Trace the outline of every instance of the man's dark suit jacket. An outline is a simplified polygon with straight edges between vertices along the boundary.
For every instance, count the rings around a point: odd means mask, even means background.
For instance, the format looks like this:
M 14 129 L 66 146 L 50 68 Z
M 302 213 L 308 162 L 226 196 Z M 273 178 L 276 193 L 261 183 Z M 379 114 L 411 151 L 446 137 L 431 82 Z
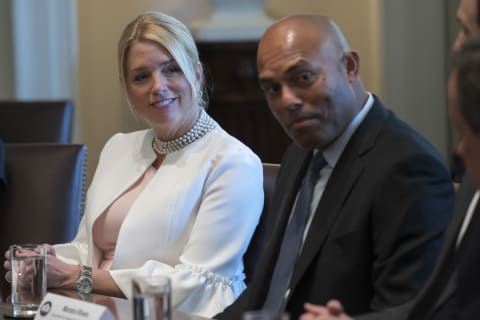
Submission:
M 457 192 L 455 204 L 454 214 L 446 232 L 444 242 L 437 262 L 433 272 L 426 284 L 419 293 L 415 299 L 405 304 L 378 312 L 355 317 L 356 320 L 404 320 L 448 319 L 453 320 L 456 307 L 456 305 L 448 304 L 448 295 L 445 294 L 451 281 L 455 271 L 457 261 L 456 252 L 457 239 L 465 216 L 475 191 L 470 181 L 465 177 Z M 468 235 L 473 233 L 471 224 L 462 241 L 462 246 L 468 242 Z M 473 216 L 471 222 L 473 224 Z M 478 219 L 480 216 L 476 215 Z
M 324 304 L 331 298 L 339 299 L 350 313 L 355 314 L 382 309 L 405 302 L 417 293 L 428 277 L 435 263 L 445 229 L 451 217 L 454 193 L 449 173 L 439 154 L 425 139 L 383 107 L 376 97 L 374 104 L 364 120 L 354 133 L 340 157 L 330 177 L 318 206 L 293 274 L 286 309 L 294 320 L 303 312 L 303 303 L 308 302 Z M 244 311 L 262 308 L 287 222 L 297 193 L 312 153 L 292 144 L 283 158 L 271 207 L 271 216 L 264 253 L 254 278 L 249 286 L 233 304 L 214 318 L 221 319 L 239 319 Z

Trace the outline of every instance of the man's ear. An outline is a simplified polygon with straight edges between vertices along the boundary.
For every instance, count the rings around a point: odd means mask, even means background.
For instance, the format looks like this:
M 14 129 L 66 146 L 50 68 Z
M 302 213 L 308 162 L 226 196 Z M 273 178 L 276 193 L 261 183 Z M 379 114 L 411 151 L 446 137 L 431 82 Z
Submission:
M 346 70 L 349 81 L 354 79 L 358 76 L 359 70 L 359 56 L 357 52 L 355 51 L 346 51 L 345 53 L 344 51 L 344 56 L 343 60 Z

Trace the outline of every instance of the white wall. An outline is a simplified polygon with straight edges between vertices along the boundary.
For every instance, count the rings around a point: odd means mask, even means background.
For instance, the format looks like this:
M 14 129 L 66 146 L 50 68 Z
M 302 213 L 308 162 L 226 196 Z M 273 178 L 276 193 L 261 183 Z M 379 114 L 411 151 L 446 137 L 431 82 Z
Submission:
M 384 61 L 382 66 L 383 90 L 384 102 L 402 118 L 416 128 L 440 150 L 446 159 L 449 155 L 448 136 L 448 122 L 446 110 L 446 65 L 449 51 L 447 25 L 447 0 L 429 0 L 419 1 L 413 0 L 391 1 L 385 0 L 383 6 L 382 15 L 383 19 L 382 54 Z
M 12 8 L 13 54 L 15 58 L 13 65 L 15 75 L 14 90 L 16 99 L 27 100 L 52 99 L 73 99 L 75 95 L 76 63 L 76 27 L 75 0 L 44 0 L 40 1 L 22 0 L 11 1 Z
M 76 23 L 75 0 L 44 0 L 40 1 L 20 0 L 3 0 L 0 5 L 0 40 L 2 44 L 0 51 L 2 58 L 0 64 L 2 70 L 0 98 L 7 99 L 31 100 L 52 99 L 75 99 L 77 50 L 76 45 Z
M 453 45 L 457 34 L 460 28 L 460 25 L 456 17 L 456 13 L 460 0 L 453 0 L 448 2 L 448 12 L 447 16 L 448 22 L 447 21 L 448 33 L 449 35 L 447 44 L 449 48 Z M 458 138 L 458 134 L 453 127 L 449 122 L 448 127 L 448 148 L 452 151 L 455 146 L 455 144 Z

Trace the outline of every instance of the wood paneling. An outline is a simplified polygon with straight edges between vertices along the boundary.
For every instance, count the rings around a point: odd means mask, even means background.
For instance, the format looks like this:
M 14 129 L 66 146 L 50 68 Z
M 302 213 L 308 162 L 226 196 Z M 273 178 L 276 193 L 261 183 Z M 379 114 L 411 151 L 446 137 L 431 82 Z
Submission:
M 260 157 L 263 162 L 280 162 L 283 153 L 290 142 L 290 140 L 271 113 L 268 107 L 263 94 L 258 85 L 256 62 L 256 56 L 257 42 L 220 42 L 218 43 L 198 43 L 201 59 L 204 65 L 207 78 L 207 83 L 211 89 L 209 107 L 208 112 L 225 130 L 246 144 Z

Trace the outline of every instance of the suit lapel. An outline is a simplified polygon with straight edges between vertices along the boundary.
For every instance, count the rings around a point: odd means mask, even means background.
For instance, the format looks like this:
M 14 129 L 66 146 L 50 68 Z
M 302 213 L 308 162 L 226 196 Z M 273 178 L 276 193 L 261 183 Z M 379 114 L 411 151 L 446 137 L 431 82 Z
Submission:
M 388 116 L 386 111 L 376 97 L 375 102 L 368 114 L 352 136 L 339 159 L 330 177 L 316 211 L 301 253 L 294 271 L 290 288 L 293 291 L 308 267 L 323 245 L 335 221 L 345 202 L 347 201 L 351 191 L 362 174 L 366 164 L 362 157 L 366 154 L 374 147 L 376 138 L 380 132 Z
M 315 256 L 322 246 L 344 203 L 348 199 L 348 195 L 365 168 L 362 162 L 356 160 L 357 156 L 354 154 L 349 154 L 347 158 L 342 156 L 343 160 L 337 164 L 328 182 L 317 208 L 308 233 L 302 250 L 297 262 L 292 279 L 291 288 L 293 289 Z

